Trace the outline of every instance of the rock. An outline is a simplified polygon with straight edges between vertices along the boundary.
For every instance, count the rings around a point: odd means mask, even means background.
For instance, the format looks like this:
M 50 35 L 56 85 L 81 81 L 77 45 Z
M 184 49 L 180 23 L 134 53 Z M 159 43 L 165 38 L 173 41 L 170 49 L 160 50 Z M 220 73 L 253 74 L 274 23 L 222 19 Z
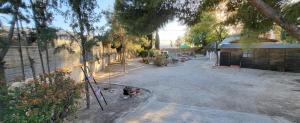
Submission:
M 21 88 L 27 85 L 28 84 L 29 84 L 35 80 L 32 78 L 28 78 L 23 82 L 13 82 L 9 88 L 7 89 L 10 90 L 14 90 L 16 88 Z
M 16 82 L 12 83 L 12 85 L 7 89 L 10 90 L 14 90 L 16 88 L 21 88 L 25 86 L 27 84 L 24 82 Z
M 34 81 L 34 79 L 32 78 L 27 78 L 25 81 L 26 84 L 28 84 Z

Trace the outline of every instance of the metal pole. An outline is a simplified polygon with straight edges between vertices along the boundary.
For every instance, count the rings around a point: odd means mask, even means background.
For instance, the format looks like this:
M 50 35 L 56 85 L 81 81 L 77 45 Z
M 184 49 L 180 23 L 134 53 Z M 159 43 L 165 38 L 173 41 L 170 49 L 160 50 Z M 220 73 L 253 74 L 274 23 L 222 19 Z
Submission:
M 106 105 L 107 105 L 107 102 L 101 90 L 100 89 L 100 93 Z M 98 85 L 98 84 L 95 79 L 96 78 L 92 77 L 95 84 Z M 87 68 L 89 71 L 91 70 L 87 67 Z
M 86 71 L 84 71 L 84 70 L 81 66 L 81 70 L 84 72 L 85 78 L 89 85 L 92 91 L 96 98 L 99 105 L 103 112 L 103 108 L 100 102 L 100 101 L 97 96 L 88 78 Z

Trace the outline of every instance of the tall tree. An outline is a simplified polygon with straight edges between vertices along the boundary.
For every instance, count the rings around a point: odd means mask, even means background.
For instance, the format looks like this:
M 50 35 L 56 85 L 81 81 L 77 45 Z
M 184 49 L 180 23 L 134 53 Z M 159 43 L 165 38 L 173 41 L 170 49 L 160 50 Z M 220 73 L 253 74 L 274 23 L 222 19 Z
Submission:
M 299 25 L 299 17 L 300 13 L 299 11 L 300 1 L 296 1 L 292 3 L 288 0 L 229 0 L 201 0 L 203 1 L 195 0 L 188 0 L 184 1 L 178 0 L 155 0 L 155 2 L 151 1 L 148 2 L 143 0 L 117 0 L 115 8 L 120 14 L 119 18 L 124 25 L 129 25 L 125 27 L 130 32 L 136 32 L 134 33 L 143 32 L 151 32 L 160 27 L 169 20 L 174 17 L 177 17 L 184 22 L 189 25 L 193 25 L 199 21 L 201 21 L 197 15 L 201 15 L 203 11 L 211 10 L 216 9 L 219 4 L 224 1 L 228 3 L 227 5 L 229 12 L 234 11 L 230 20 L 235 20 L 235 22 L 239 22 L 243 23 L 245 30 L 250 28 L 255 29 L 261 33 L 268 31 L 274 26 L 274 22 L 285 30 L 292 36 L 300 41 L 300 29 L 296 26 Z M 169 10 L 173 10 L 173 12 L 168 12 Z M 158 16 L 165 15 L 162 17 Z M 160 9 L 155 9 L 157 7 Z
M 232 24 L 241 23 L 243 24 L 244 30 L 253 31 L 258 32 L 256 37 L 257 39 L 258 35 L 259 35 L 271 30 L 272 29 L 276 26 L 278 25 L 279 26 L 287 32 L 293 37 L 296 39 L 300 40 L 300 31 L 299 27 L 296 26 L 300 24 L 300 20 L 296 19 L 300 17 L 299 10 L 300 5 L 300 1 L 295 1 L 295 3 L 291 3 L 291 1 L 285 1 L 263 0 L 265 1 L 259 0 L 243 0 L 241 1 L 229 1 L 227 4 L 228 10 L 229 12 L 233 12 L 232 16 L 229 18 L 228 22 Z
M 24 8 L 26 8 L 25 3 L 21 0 L 16 0 L 12 1 L 8 0 L 2 0 L 4 1 L 0 1 L 0 13 L 3 14 L 7 14 L 11 16 L 12 16 L 11 25 L 8 33 L 7 40 L 3 40 L 2 44 L 6 45 L 0 48 L 2 49 L 0 52 L 0 81 L 5 81 L 5 66 L 4 68 L 5 63 L 4 59 L 11 45 L 12 40 L 14 35 L 15 26 L 17 22 L 18 16 L 20 20 L 21 19 L 26 20 L 26 18 L 19 10 L 19 9 Z
M 8 94 L 6 87 L 7 85 L 5 77 L 5 63 L 4 59 L 11 45 L 12 40 L 14 35 L 15 27 L 19 16 L 19 19 L 26 19 L 24 15 L 18 10 L 26 7 L 24 3 L 20 0 L 16 0 L 12 1 L 8 0 L 3 0 L 1 1 L 0 2 L 0 13 L 2 14 L 6 14 L 12 16 L 11 24 L 10 28 L 8 32 L 8 36 L 6 37 L 0 37 L 1 38 L 0 41 L 1 41 L 0 46 L 1 50 L 0 51 L 0 80 L 1 96 L 4 96 Z M 0 120 L 3 119 L 3 109 L 7 107 L 3 101 L 0 101 Z
M 196 22 L 192 25 L 190 25 L 189 30 L 186 36 L 185 37 L 186 41 L 187 41 L 196 45 L 200 45 L 201 43 L 202 47 L 204 47 L 209 43 L 213 43 L 215 44 L 214 47 L 216 57 L 216 61 L 215 65 L 219 65 L 218 47 L 220 43 L 224 40 L 227 35 L 227 31 L 223 22 L 218 22 L 218 21 L 215 15 L 213 12 L 207 11 L 204 12 L 203 11 L 199 18 L 201 21 Z
M 216 64 L 214 65 L 218 66 L 219 64 L 219 54 L 218 49 L 219 49 L 218 47 L 220 43 L 224 40 L 227 35 L 227 31 L 224 24 L 223 23 L 219 23 L 215 25 L 214 24 L 214 28 L 217 39 L 215 42 L 215 48 L 216 60 Z
M 110 26 L 111 24 L 111 31 L 110 36 L 112 36 L 112 41 L 114 44 L 115 46 L 118 42 L 119 46 L 117 47 L 117 51 L 119 51 L 119 52 L 121 63 L 123 67 L 123 72 L 126 72 L 126 44 L 127 44 L 126 40 L 128 32 L 124 29 L 124 24 L 123 26 L 121 22 L 120 24 L 120 21 L 117 16 L 119 15 L 116 13 L 110 13 L 108 17 L 107 18 L 109 21 Z
M 45 15 L 43 7 L 45 6 L 43 1 L 36 1 L 30 0 L 32 12 L 33 12 L 33 19 L 35 23 L 36 31 L 36 33 L 37 35 L 40 34 L 44 27 L 46 27 L 46 24 L 44 20 L 43 22 L 44 18 L 43 15 Z M 40 38 L 37 38 L 38 50 L 39 55 L 41 64 L 42 71 L 45 76 L 46 71 L 45 73 L 45 71 L 44 62 L 42 52 L 42 42 Z M 39 4 L 43 5 L 40 8 Z M 40 36 L 38 36 L 36 36 L 38 37 Z
M 161 0 L 116 0 L 115 7 L 115 11 L 117 19 L 118 19 L 128 33 L 136 35 L 147 35 L 154 32 L 156 30 L 164 25 L 168 20 L 173 19 L 173 16 L 175 13 L 174 9 L 171 7 L 169 2 L 173 3 L 175 1 L 173 0 Z
M 93 28 L 92 24 L 94 23 L 92 22 L 98 21 L 99 17 L 95 12 L 96 4 L 97 6 L 97 1 L 95 0 L 68 0 L 68 3 L 71 8 L 73 12 L 72 17 L 72 23 L 71 25 L 73 29 L 74 33 L 79 35 L 81 44 L 81 51 L 83 66 L 84 71 L 87 71 L 87 47 L 86 47 L 88 43 L 86 42 L 89 40 L 87 40 L 90 33 Z M 90 107 L 90 99 L 89 88 L 86 78 L 85 80 L 86 102 L 86 105 L 89 110 Z
M 29 37 L 26 33 L 26 32 L 23 27 L 22 22 L 23 21 L 18 21 L 20 22 L 21 32 L 23 33 L 21 33 L 23 37 L 25 37 L 26 50 L 25 51 L 27 55 L 27 59 L 29 60 L 30 68 L 31 68 L 32 76 L 34 79 L 35 81 L 36 79 L 36 73 L 34 65 L 34 59 L 31 57 L 28 46 L 31 46 L 29 45 L 33 42 L 35 42 L 35 37 L 31 34 L 34 34 L 30 32 L 32 31 L 29 32 Z
M 292 23 L 289 21 L 298 21 L 298 25 L 299 23 L 299 19 L 296 19 L 300 17 L 299 11 L 300 3 L 300 2 L 296 3 L 296 4 L 289 7 L 288 8 L 295 11 L 298 11 L 298 13 L 295 13 L 297 15 L 292 15 L 293 13 L 286 13 L 291 15 L 287 15 L 285 16 L 291 20 L 286 20 L 285 18 L 278 13 L 277 13 L 275 9 L 262 0 L 249 0 L 250 4 L 253 6 L 262 14 L 267 18 L 270 18 L 274 22 L 279 25 L 284 29 L 292 36 L 299 40 L 300 40 L 300 30 L 296 23 Z M 290 16 L 295 16 L 293 17 L 288 17 Z M 297 8 L 294 8 L 295 7 Z
M 206 47 L 206 45 L 219 39 L 216 38 L 217 35 L 214 28 L 217 23 L 216 17 L 210 12 L 203 12 L 199 18 L 202 21 L 196 22 L 192 25 L 189 26 L 189 29 L 186 35 L 185 36 L 185 41 L 188 41 L 186 42 L 196 45 L 194 46 L 199 46 Z
M 38 50 L 40 58 L 43 74 L 47 73 L 45 71 L 44 59 L 42 53 L 42 51 L 46 51 L 46 63 L 48 72 L 49 74 L 51 70 L 50 69 L 49 56 L 48 47 L 49 49 L 49 44 L 53 44 L 53 41 L 56 37 L 56 30 L 48 27 L 49 23 L 51 23 L 53 18 L 53 15 L 51 11 L 50 12 L 51 7 L 58 5 L 56 0 L 50 1 L 49 0 L 43 1 L 36 1 L 30 0 L 32 12 L 33 12 L 33 19 L 35 23 L 36 30 L 37 36 Z
M 18 19 L 16 26 L 17 24 L 17 30 L 18 44 L 18 49 L 20 58 L 20 62 L 22 74 L 22 80 L 25 80 L 25 70 L 24 66 L 23 53 L 21 39 L 22 41 L 21 36 L 21 35 L 19 23 L 19 19 L 17 17 L 17 21 Z
M 47 27 L 43 29 L 42 30 L 38 35 L 38 40 L 39 38 L 42 44 L 41 46 L 44 50 L 41 51 L 45 51 L 46 55 L 46 59 L 47 71 L 49 74 L 51 71 L 50 63 L 49 52 L 49 46 L 54 47 L 54 41 L 57 37 L 57 33 L 56 35 L 57 30 L 55 28 L 49 27 Z

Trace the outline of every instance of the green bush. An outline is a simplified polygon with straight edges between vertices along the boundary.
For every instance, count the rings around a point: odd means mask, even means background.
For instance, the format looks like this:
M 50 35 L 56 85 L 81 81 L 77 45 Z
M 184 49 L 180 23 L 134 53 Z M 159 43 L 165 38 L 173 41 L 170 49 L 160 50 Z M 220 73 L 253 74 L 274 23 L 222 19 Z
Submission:
M 149 53 L 149 57 L 155 57 L 159 55 L 160 55 L 160 50 L 150 49 L 152 50 L 143 50 L 139 52 L 139 55 L 143 58 L 148 57 L 148 53 Z
M 149 64 L 149 59 L 143 59 L 143 63 L 148 64 Z
M 159 55 L 155 57 L 155 59 L 154 64 L 158 66 L 167 66 L 168 62 L 166 56 L 164 55 Z
M 5 107 L 8 107 L 4 104 L 6 104 L 5 101 L 7 100 L 4 100 L 4 96 L 5 98 L 7 94 L 7 87 L 5 83 L 4 82 L 0 82 L 0 123 L 2 121 L 4 117 L 3 117 L 5 113 L 4 112 Z
M 143 58 L 147 57 L 148 55 L 148 51 L 147 50 L 143 50 L 139 52 L 139 55 Z
M 2 94 L 0 97 L 0 102 L 4 102 L 5 109 L 3 109 L 4 113 L 4 117 L 3 122 L 8 123 L 32 123 L 63 122 L 63 119 L 77 110 L 77 105 L 80 98 L 80 94 L 82 86 L 82 84 L 76 84 L 74 80 L 67 76 L 68 73 L 61 71 L 57 71 L 46 77 L 51 78 L 52 82 L 47 82 L 42 80 L 34 81 L 29 83 L 24 86 L 10 90 L 9 89 L 7 94 Z M 8 89 L 6 88 L 2 88 L 2 92 Z
M 155 57 L 159 55 L 160 55 L 160 50 L 151 49 L 149 52 L 149 56 L 151 57 Z

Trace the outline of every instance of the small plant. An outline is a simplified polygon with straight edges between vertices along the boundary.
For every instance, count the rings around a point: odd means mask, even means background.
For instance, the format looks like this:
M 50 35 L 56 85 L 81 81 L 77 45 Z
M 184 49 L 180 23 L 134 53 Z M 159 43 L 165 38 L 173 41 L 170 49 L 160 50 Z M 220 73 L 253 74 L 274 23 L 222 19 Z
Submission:
M 164 55 L 157 55 L 155 58 L 154 64 L 158 66 L 167 66 L 168 62 L 166 56 Z
M 148 64 L 149 64 L 149 59 L 145 59 L 144 58 L 143 63 Z
M 82 85 L 80 84 L 76 84 L 74 80 L 67 76 L 68 73 L 63 71 L 57 71 L 53 73 L 44 78 L 50 78 L 53 80 L 51 84 L 45 79 L 32 81 L 24 86 L 10 90 L 9 89 L 7 94 L 1 94 L 0 98 L 0 102 L 3 102 L 2 106 L 6 106 L 3 109 L 4 114 L 3 121 L 9 123 L 28 123 L 35 122 L 33 123 L 56 122 L 63 122 L 63 119 L 69 115 L 75 112 L 77 108 L 77 104 L 80 98 L 80 94 Z M 8 89 L 7 88 L 1 88 L 1 93 Z
M 8 97 L 6 96 L 7 94 L 7 89 L 8 89 L 5 83 L 6 82 L 0 81 L 0 123 L 2 121 L 4 117 L 3 117 L 5 114 L 4 110 L 6 106 L 7 107 L 5 104 L 7 104 L 3 101 L 5 101 L 4 98 Z
M 155 57 L 160 55 L 160 50 L 153 49 L 152 48 L 149 52 L 150 57 Z
M 139 56 L 143 57 L 141 58 L 146 58 L 148 55 L 148 51 L 147 50 L 143 50 L 139 52 Z
M 143 50 L 139 52 L 139 56 L 142 57 L 142 63 L 149 64 L 149 59 L 147 58 L 149 53 L 147 50 Z

